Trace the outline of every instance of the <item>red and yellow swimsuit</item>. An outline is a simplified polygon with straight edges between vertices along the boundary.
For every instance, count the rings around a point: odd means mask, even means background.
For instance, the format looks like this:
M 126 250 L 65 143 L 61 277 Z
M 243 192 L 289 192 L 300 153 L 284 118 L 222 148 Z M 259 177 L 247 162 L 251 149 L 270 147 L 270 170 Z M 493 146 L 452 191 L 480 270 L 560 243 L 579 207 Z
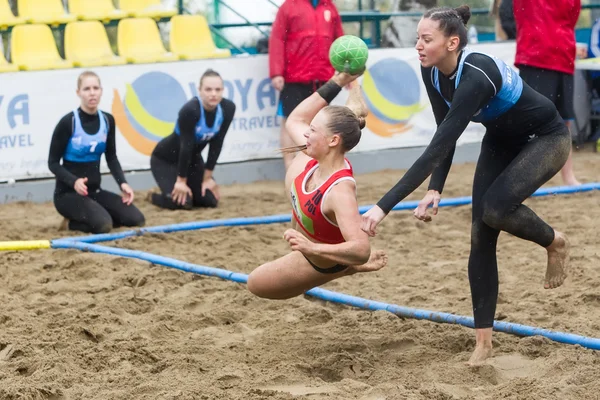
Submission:
M 303 172 L 296 177 L 291 188 L 291 194 L 293 213 L 295 219 L 306 235 L 319 242 L 330 244 L 336 244 L 344 242 L 345 240 L 337 224 L 329 220 L 323 212 L 322 207 L 326 196 L 333 187 L 340 182 L 347 180 L 355 182 L 352 167 L 346 159 L 347 168 L 338 171 L 333 174 L 320 186 L 310 192 L 305 191 L 307 181 L 318 167 L 318 162 L 315 160 L 310 160 L 307 164 Z

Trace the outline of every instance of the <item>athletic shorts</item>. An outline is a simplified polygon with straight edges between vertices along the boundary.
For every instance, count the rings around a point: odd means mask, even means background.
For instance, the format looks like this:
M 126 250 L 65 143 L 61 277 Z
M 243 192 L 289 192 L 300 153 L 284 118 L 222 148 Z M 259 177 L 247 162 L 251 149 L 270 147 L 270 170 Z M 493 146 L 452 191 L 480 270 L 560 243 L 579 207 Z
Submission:
M 567 121 L 575 118 L 573 102 L 574 102 L 574 79 L 573 75 L 568 74 L 561 72 L 523 65 L 518 66 L 520 72 L 520 76 L 528 85 L 539 93 L 550 99 L 555 105 L 563 120 Z
M 324 82 L 315 82 L 313 83 L 286 83 L 280 94 L 279 107 L 277 115 L 283 117 L 287 118 L 296 107 L 303 101 L 314 93 Z
M 337 264 L 329 268 L 323 268 L 319 267 L 311 261 L 303 254 L 305 258 L 309 263 L 317 272 L 325 274 L 332 274 L 340 272 L 345 270 L 350 266 L 341 264 Z

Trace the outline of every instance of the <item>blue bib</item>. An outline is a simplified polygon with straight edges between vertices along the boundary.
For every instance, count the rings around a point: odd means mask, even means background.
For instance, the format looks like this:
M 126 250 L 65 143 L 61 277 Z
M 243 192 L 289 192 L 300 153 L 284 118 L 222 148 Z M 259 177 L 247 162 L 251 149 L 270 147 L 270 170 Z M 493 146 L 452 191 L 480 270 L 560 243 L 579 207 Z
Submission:
M 206 124 L 206 121 L 204 109 L 200 99 L 197 95 L 196 98 L 200 104 L 200 108 L 201 112 L 200 118 L 196 125 L 195 130 L 195 142 L 198 144 L 210 141 L 219 131 L 223 122 L 223 114 L 221 104 L 217 104 L 215 120 L 213 126 L 209 128 Z M 177 135 L 180 135 L 180 130 L 178 120 L 176 124 L 174 130 Z
M 99 161 L 101 156 L 105 151 L 108 132 L 108 128 L 106 120 L 102 112 L 98 109 L 98 114 L 100 125 L 97 134 L 91 135 L 85 132 L 81 124 L 78 110 L 74 110 L 74 124 L 72 136 L 68 144 L 63 158 L 67 161 L 74 162 L 94 162 Z
M 521 96 L 523 88 L 523 83 L 517 72 L 501 60 L 493 56 L 484 53 L 480 53 L 491 57 L 497 65 L 502 77 L 502 88 L 496 88 L 496 94 L 470 119 L 474 122 L 487 122 L 497 118 L 514 106 Z M 478 53 L 465 48 L 460 60 L 455 81 L 455 88 L 458 87 L 465 62 L 466 57 L 472 53 Z M 439 70 L 434 67 L 432 76 L 433 84 L 441 95 L 441 90 L 439 82 Z M 452 104 L 444 98 L 449 107 Z M 478 68 L 468 63 L 470 67 L 478 69 Z

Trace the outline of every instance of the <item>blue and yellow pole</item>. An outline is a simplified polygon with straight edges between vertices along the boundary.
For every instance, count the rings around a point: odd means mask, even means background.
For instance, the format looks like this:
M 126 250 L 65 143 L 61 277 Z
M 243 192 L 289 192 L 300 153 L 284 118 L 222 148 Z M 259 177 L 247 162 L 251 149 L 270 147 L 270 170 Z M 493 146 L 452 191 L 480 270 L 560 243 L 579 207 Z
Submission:
M 47 249 L 51 248 L 51 244 L 49 240 L 31 240 L 27 241 L 6 241 L 0 242 L 0 251 L 13 251 L 26 250 Z

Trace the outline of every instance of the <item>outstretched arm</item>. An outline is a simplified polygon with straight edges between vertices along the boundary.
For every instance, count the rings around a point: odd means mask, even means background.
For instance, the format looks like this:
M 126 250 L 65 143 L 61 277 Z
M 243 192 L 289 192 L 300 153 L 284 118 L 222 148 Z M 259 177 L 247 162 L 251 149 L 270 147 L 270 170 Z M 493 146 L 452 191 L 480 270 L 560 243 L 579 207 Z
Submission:
M 436 131 L 432 140 L 423 153 L 400 180 L 377 204 L 385 214 L 389 213 L 394 206 L 419 187 L 427 178 L 452 152 L 457 141 L 468 125 L 472 117 L 495 93 L 495 88 L 488 80 L 487 84 L 481 79 L 466 79 L 465 73 L 457 90 L 456 90 L 452 104 L 448 113 Z
M 433 85 L 431 76 L 432 72 L 432 68 L 421 68 L 422 77 L 432 108 L 432 109 L 438 128 L 444 120 L 449 111 L 449 107 L 441 95 Z M 440 193 L 442 192 L 446 179 L 451 166 L 454 153 L 454 146 L 449 154 L 433 172 L 430 180 L 429 189 L 434 190 Z
M 398 202 L 402 200 L 420 186 L 432 172 L 450 158 L 455 146 L 456 142 L 465 130 L 471 119 L 496 93 L 496 89 L 501 87 L 502 80 L 498 68 L 492 59 L 485 61 L 489 66 L 484 69 L 472 65 L 464 71 L 459 85 L 454 95 L 450 109 L 438 127 L 431 142 L 423 153 L 394 187 L 370 210 L 363 216 L 362 229 L 373 237 L 376 233 L 375 228 Z M 444 173 L 443 179 L 439 176 L 439 182 L 443 181 L 447 173 L 448 165 L 439 171 Z

